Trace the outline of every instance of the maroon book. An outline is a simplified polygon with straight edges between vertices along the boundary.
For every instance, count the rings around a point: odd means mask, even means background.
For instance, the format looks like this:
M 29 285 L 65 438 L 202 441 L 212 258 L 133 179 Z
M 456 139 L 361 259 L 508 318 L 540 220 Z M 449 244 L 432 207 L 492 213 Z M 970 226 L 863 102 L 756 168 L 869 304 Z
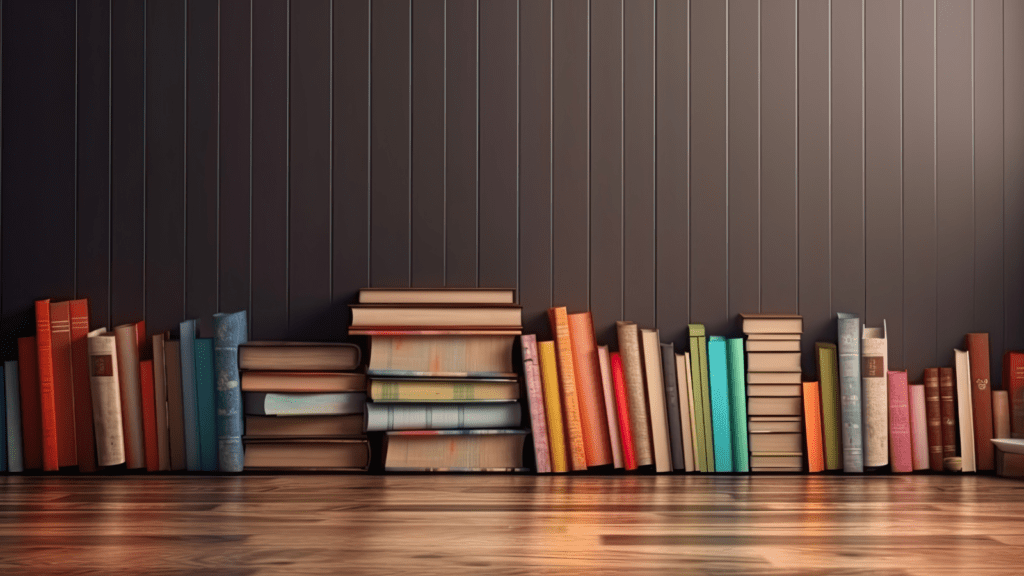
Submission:
M 974 421 L 974 435 L 977 467 L 979 471 L 995 469 L 994 450 L 992 442 L 993 431 L 989 346 L 988 333 L 969 333 L 966 338 L 966 347 L 969 354 L 972 398 Z
M 952 367 L 941 367 L 939 372 L 940 406 L 942 422 L 942 437 L 943 457 L 954 457 L 958 454 L 957 433 L 957 404 L 955 394 L 955 382 L 954 371 Z
M 77 447 L 77 458 L 79 470 L 83 472 L 94 472 L 97 468 L 90 378 L 89 373 L 88 340 L 89 325 L 88 302 L 86 298 L 70 301 L 71 343 L 71 361 L 74 396 L 75 435 Z
M 22 423 L 23 465 L 26 470 L 35 470 L 42 469 L 43 465 L 41 410 L 39 387 L 36 338 L 32 336 L 18 338 L 19 360 L 19 379 Z
M 943 471 L 943 420 L 941 412 L 939 377 L 939 368 L 926 368 L 924 372 L 924 380 L 928 426 L 928 437 L 930 470 L 938 472 Z

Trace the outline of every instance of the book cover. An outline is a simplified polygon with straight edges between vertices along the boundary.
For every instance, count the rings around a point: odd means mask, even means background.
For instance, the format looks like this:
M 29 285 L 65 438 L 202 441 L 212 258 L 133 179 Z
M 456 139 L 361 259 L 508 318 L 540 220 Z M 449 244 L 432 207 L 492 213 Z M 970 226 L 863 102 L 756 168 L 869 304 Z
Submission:
M 418 304 L 350 304 L 352 317 L 351 326 L 355 328 L 364 327 L 402 327 L 407 328 L 478 327 L 511 328 L 518 329 L 522 326 L 521 307 L 514 304 L 461 304 L 457 305 L 417 303 Z
M 577 396 L 586 457 L 586 462 L 588 467 L 612 464 L 613 461 L 603 394 L 599 361 L 591 314 L 590 312 L 567 314 L 567 319 L 571 345 Z
M 778 314 L 744 313 L 739 315 L 742 323 L 742 331 L 746 334 L 761 334 L 765 333 L 788 334 L 802 333 L 803 329 L 802 316 L 794 314 Z
M 973 407 L 971 362 L 968 351 L 954 350 L 957 400 L 958 400 L 958 415 L 961 461 L 961 472 L 975 472 L 978 470 L 975 450 L 974 423 L 974 411 Z
M 632 435 L 632 425 L 630 419 L 630 413 L 628 405 L 629 393 L 625 378 L 621 355 L 617 352 L 612 352 L 610 356 L 611 369 L 616 402 L 616 410 L 619 422 L 619 427 L 621 442 L 623 449 L 624 469 L 629 470 L 636 470 L 638 465 L 634 441 Z
M 977 469 L 983 471 L 994 470 L 994 449 L 991 442 L 993 435 L 992 406 L 990 368 L 989 338 L 987 333 L 971 333 L 966 336 L 966 346 L 970 361 L 970 372 L 972 379 L 972 384 L 971 388 L 976 461 Z
M 287 371 L 350 371 L 359 368 L 361 360 L 361 349 L 357 344 L 330 342 L 259 341 L 249 341 L 238 346 L 238 361 L 240 370 Z M 455 344 L 480 343 L 478 338 L 422 337 L 397 337 L 381 336 L 372 338 L 373 349 L 377 362 L 384 371 L 392 367 L 402 367 L 405 362 L 417 361 L 421 363 L 414 367 L 428 370 L 441 360 L 438 355 L 427 353 L 421 346 L 425 344 L 430 348 L 448 350 Z M 504 361 L 511 372 L 511 337 L 498 338 L 499 350 L 506 353 Z M 481 354 L 479 347 L 462 348 L 462 353 Z M 371 369 L 375 367 L 371 361 Z
M 657 330 L 645 329 L 640 331 L 643 348 L 643 362 L 645 370 L 645 380 L 647 387 L 648 404 L 654 453 L 655 467 L 656 472 L 669 472 L 673 469 L 671 443 L 668 423 L 662 369 L 662 365 L 659 334 Z
M 152 336 L 154 396 L 157 438 L 158 470 L 163 471 L 170 471 L 170 456 L 167 393 L 165 344 L 166 334 L 156 334 Z
M 567 434 L 569 455 L 572 470 L 586 470 L 588 466 L 580 412 L 574 361 L 572 353 L 572 344 L 569 329 L 566 307 L 549 308 L 549 320 L 555 344 L 562 403 L 562 412 Z
M 863 412 L 863 455 L 865 467 L 880 467 L 889 463 L 889 430 L 887 401 L 889 395 L 887 383 L 888 364 L 887 333 L 886 324 L 884 320 L 882 327 L 873 327 L 863 326 L 861 354 L 862 399 L 861 404 Z
M 120 395 L 126 462 L 129 469 L 146 467 L 142 410 L 139 354 L 136 324 L 124 324 L 116 327 L 114 332 L 117 349 L 116 357 Z
M 910 405 L 911 440 L 913 455 L 913 470 L 925 470 L 930 468 L 928 437 L 929 433 L 924 384 L 918 383 L 912 383 L 908 386 Z
M 217 437 L 217 398 L 215 382 L 216 376 L 214 370 L 214 339 L 197 337 L 194 341 L 195 374 L 200 458 L 200 470 L 206 472 L 218 472 Z
M 43 461 L 41 401 L 38 375 L 37 342 L 34 336 L 18 338 L 19 382 L 21 405 L 23 453 L 23 465 L 26 470 L 37 470 L 43 468 Z
M 730 398 L 725 337 L 712 336 L 707 339 L 708 371 L 711 409 L 712 413 L 714 464 L 716 472 L 733 472 L 733 465 Z
M 497 403 L 438 404 L 417 404 L 405 403 L 401 404 L 369 403 L 365 405 L 365 431 L 370 432 L 401 430 L 453 430 L 499 428 L 515 428 L 521 425 L 521 405 L 517 402 Z
M 608 346 L 599 346 L 598 351 L 598 358 L 601 372 L 603 392 L 610 440 L 612 450 L 613 464 L 614 468 L 619 469 L 624 468 L 625 463 L 623 453 L 616 403 L 616 398 L 611 367 L 610 356 Z
M 71 346 L 71 373 L 73 386 L 76 453 L 79 471 L 84 472 L 92 472 L 96 470 L 97 463 L 95 451 L 95 444 L 88 351 L 89 316 L 87 299 L 77 299 L 69 302 Z
M 10 472 L 17 473 L 24 471 L 24 464 L 22 442 L 21 403 L 20 394 L 20 379 L 17 359 L 4 362 L 4 374 L 6 406 L 7 467 Z
M 43 471 L 55 471 L 59 469 L 58 419 L 56 406 L 50 313 L 50 300 L 35 301 L 36 337 L 36 349 L 38 377 L 38 393 L 40 400 L 42 440 Z
M 712 439 L 712 430 L 710 418 L 710 405 L 708 395 L 708 374 L 706 336 L 704 326 L 700 324 L 689 324 L 688 328 L 689 336 L 692 390 L 692 396 L 694 404 L 695 427 L 697 450 L 698 470 L 704 472 L 715 472 Z
M 273 470 L 326 472 L 331 471 L 357 472 L 366 471 L 370 464 L 370 446 L 367 440 L 355 438 L 290 438 L 284 439 L 274 438 L 246 439 L 244 468 L 248 470 Z
M 97 460 L 98 466 L 111 466 L 125 463 L 126 459 L 122 408 L 118 364 L 118 349 L 115 335 L 101 328 L 89 333 L 87 337 L 93 418 Z
M 243 450 L 242 443 L 243 425 L 238 354 L 239 345 L 247 341 L 247 320 L 245 311 L 228 314 L 219 313 L 213 315 L 214 341 L 214 367 L 216 375 L 216 420 L 218 467 L 220 472 L 241 472 L 243 468 Z
M 726 341 L 727 353 L 727 362 L 728 384 L 730 396 L 731 431 L 732 435 L 733 469 L 737 472 L 749 472 L 749 457 L 747 423 L 745 374 L 744 357 L 744 342 L 742 338 L 731 338 Z
M 60 467 L 73 466 L 78 465 L 75 414 L 74 384 L 72 370 L 70 304 L 66 302 L 50 302 L 51 353 L 52 357 L 54 399 L 56 414 L 58 449 L 58 462 Z
M 957 408 L 954 392 L 955 388 L 953 367 L 943 367 L 938 369 L 939 379 L 940 407 L 942 439 L 942 448 L 943 458 L 955 457 L 958 453 L 956 442 L 958 436 L 956 420 Z
M 544 396 L 545 412 L 549 441 L 552 468 L 552 472 L 561 473 L 569 471 L 569 461 L 561 405 L 561 395 L 558 380 L 555 346 L 554 341 L 539 341 L 538 346 L 538 357 L 541 375 L 541 380 Z
M 140 397 L 142 411 L 145 457 L 145 466 L 148 472 L 159 472 L 159 451 L 157 431 L 153 368 L 153 360 L 142 360 L 139 365 Z
M 808 461 L 808 472 L 813 473 L 820 472 L 825 469 L 825 461 L 823 447 L 823 438 L 821 424 L 820 395 L 818 382 L 804 382 L 803 387 L 804 413 L 806 445 Z
M 843 451 L 843 470 L 848 473 L 862 473 L 864 468 L 861 399 L 861 327 L 859 318 L 856 314 L 838 313 L 838 352 L 840 384 Z
M 1024 438 L 1024 352 L 1007 351 L 1004 355 L 1003 364 L 1003 387 L 1009 394 L 1011 417 L 1011 437 L 1016 438 Z
M 366 304 L 515 304 L 515 290 L 502 288 L 448 288 L 442 289 L 420 288 L 364 288 L 359 291 L 359 304 Z
M 685 470 L 685 457 L 684 453 L 679 396 L 676 355 L 672 344 L 662 343 L 661 348 L 662 371 L 664 386 L 665 403 L 668 419 L 669 434 L 671 443 L 672 467 L 676 470 Z
M 638 328 L 634 322 L 618 321 L 616 325 L 618 343 L 628 394 L 629 421 L 638 466 L 653 464 L 653 450 L 642 363 Z
M 546 419 L 544 407 L 536 335 L 530 334 L 521 336 L 522 359 L 529 406 L 536 466 L 538 473 L 550 473 L 552 470 Z
M 185 420 L 183 410 L 182 371 L 180 341 L 164 339 L 164 346 L 167 392 L 167 411 L 170 470 L 175 471 L 186 470 Z
M 186 463 L 186 471 L 201 471 L 201 460 L 198 411 L 197 404 L 195 358 L 195 341 L 198 325 L 198 320 L 192 319 L 184 321 L 179 324 L 180 338 L 180 350 L 182 393 L 182 408 Z
M 895 473 L 908 473 L 913 471 L 913 454 L 910 419 L 909 391 L 906 371 L 887 371 L 889 397 L 888 404 L 889 417 L 888 415 L 889 434 L 892 440 L 889 444 L 891 469 Z

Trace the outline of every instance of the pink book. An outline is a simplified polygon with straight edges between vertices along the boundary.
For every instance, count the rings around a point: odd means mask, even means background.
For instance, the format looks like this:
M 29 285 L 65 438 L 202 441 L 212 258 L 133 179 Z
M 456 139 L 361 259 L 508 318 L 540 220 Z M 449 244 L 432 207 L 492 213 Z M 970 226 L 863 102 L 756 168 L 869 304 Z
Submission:
M 926 408 L 925 388 L 923 384 L 918 383 L 909 385 L 911 435 L 913 454 L 913 470 L 919 470 L 928 469 L 930 465 L 929 456 L 928 426 Z
M 521 335 L 521 342 L 523 362 L 530 413 L 537 470 L 538 473 L 551 473 L 552 471 L 543 395 L 541 385 L 536 335 Z
M 913 460 L 912 437 L 910 421 L 909 394 L 906 371 L 888 371 L 889 410 L 889 420 L 890 440 L 889 445 L 891 468 L 893 473 L 904 473 L 913 471 Z

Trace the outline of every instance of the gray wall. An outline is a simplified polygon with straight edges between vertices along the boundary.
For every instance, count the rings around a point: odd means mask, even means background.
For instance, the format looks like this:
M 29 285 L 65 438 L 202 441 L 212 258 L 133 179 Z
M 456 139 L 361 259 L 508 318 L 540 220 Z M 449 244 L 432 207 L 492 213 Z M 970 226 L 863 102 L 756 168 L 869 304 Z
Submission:
M 1012 0 L 722 1 L 702 0 L 293 0 L 6 2 L 2 6 L 2 162 L 0 166 L 3 343 L 10 357 L 12 337 L 32 332 L 31 302 L 37 298 L 89 297 L 94 326 L 146 319 L 151 332 L 171 328 L 184 318 L 248 308 L 253 338 L 344 338 L 348 304 L 362 286 L 508 286 L 517 288 L 528 328 L 548 337 L 543 311 L 552 304 L 593 311 L 600 341 L 610 343 L 617 318 L 657 327 L 682 350 L 687 322 L 704 322 L 712 334 L 737 334 L 739 312 L 799 312 L 805 316 L 805 350 L 818 340 L 835 340 L 835 312 L 858 312 L 872 326 L 888 321 L 892 368 L 907 367 L 916 380 L 925 366 L 947 364 L 968 331 L 989 331 L 995 362 L 1006 348 L 1024 348 L 1024 5 Z

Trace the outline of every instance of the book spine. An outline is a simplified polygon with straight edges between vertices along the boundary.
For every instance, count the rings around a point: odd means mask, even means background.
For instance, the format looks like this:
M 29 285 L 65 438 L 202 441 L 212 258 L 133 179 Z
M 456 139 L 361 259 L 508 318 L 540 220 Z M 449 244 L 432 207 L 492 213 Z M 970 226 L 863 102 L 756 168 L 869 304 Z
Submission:
M 77 456 L 74 386 L 72 371 L 71 328 L 70 307 L 68 302 L 50 303 L 51 351 L 52 356 L 54 401 L 56 412 L 58 448 L 58 461 L 60 467 L 73 466 L 78 465 Z
M 625 470 L 637 470 L 638 462 L 632 432 L 632 428 L 628 403 L 629 393 L 625 378 L 622 360 L 620 353 L 615 352 L 610 354 L 610 360 L 613 383 L 615 393 L 616 409 L 619 421 L 619 428 L 623 452 L 624 466 Z
M 366 432 L 406 430 L 454 430 L 516 428 L 521 424 L 521 405 L 516 402 L 502 403 L 454 404 L 402 404 L 368 403 L 365 408 Z
M 842 469 L 841 427 L 839 381 L 836 348 L 834 344 L 820 342 L 816 344 L 817 365 L 820 384 L 820 397 L 822 409 L 822 422 L 826 470 L 837 470 Z
M 92 472 L 96 470 L 96 463 L 94 428 L 92 416 L 91 388 L 88 367 L 88 344 L 87 339 L 89 327 L 88 301 L 83 299 L 69 301 L 71 348 L 71 370 L 74 398 L 74 416 L 77 460 L 80 472 Z
M 733 461 L 733 469 L 737 472 L 749 472 L 749 452 L 748 443 L 744 354 L 744 342 L 742 338 L 729 338 L 727 342 L 727 367 L 730 402 Z
M 97 464 L 101 466 L 111 466 L 125 463 L 126 459 L 116 341 L 113 335 L 101 335 L 104 331 L 99 329 L 88 336 L 89 361 L 94 430 L 96 441 Z
M 911 437 L 913 453 L 913 470 L 923 470 L 929 468 L 928 422 L 925 397 L 925 388 L 923 384 L 910 384 L 908 388 L 910 405 Z
M 938 370 L 939 378 L 940 406 L 942 437 L 942 445 L 943 459 L 957 455 L 956 438 L 957 438 L 955 389 L 953 369 L 949 367 L 943 367 Z
M 861 401 L 861 362 L 860 358 L 861 328 L 858 316 L 854 314 L 838 313 L 838 353 L 842 412 L 843 468 L 846 473 L 862 473 L 864 467 Z
M 821 418 L 819 388 L 819 382 L 802 382 L 805 423 L 805 430 L 808 464 L 808 472 L 814 473 L 823 471 L 825 466 L 823 447 L 823 439 L 821 425 Z
M 521 336 L 521 345 L 524 371 L 533 437 L 535 460 L 538 473 L 550 473 L 552 470 L 546 419 L 544 407 L 536 337 L 534 334 Z
M 605 410 L 598 354 L 591 313 L 567 314 L 567 324 L 569 331 L 576 386 L 587 467 L 611 464 L 613 460 Z
M 115 327 L 115 336 L 117 348 L 118 378 L 122 415 L 122 422 L 125 445 L 126 464 L 129 469 L 141 468 L 145 467 L 145 449 L 141 398 L 140 367 L 136 325 L 129 324 Z
M 194 319 L 181 322 L 179 326 L 180 334 L 180 348 L 182 395 L 186 464 L 186 471 L 201 471 L 201 462 L 198 409 L 197 404 L 198 400 L 196 388 L 195 349 L 196 330 L 198 322 Z
M 170 471 L 186 470 L 185 423 L 183 412 L 183 403 L 181 369 L 181 354 L 180 341 L 164 340 L 164 351 L 166 372 Z
M 42 425 L 41 418 L 41 400 L 38 375 L 37 344 L 35 336 L 18 338 L 19 380 L 21 403 L 23 455 L 23 462 L 25 470 L 37 470 L 43 467 Z
M 1007 439 L 1011 437 L 1010 433 L 1009 410 L 1008 394 L 1006 390 L 992 390 L 993 429 L 994 438 L 998 438 Z
M 661 348 L 662 371 L 664 384 L 665 406 L 667 411 L 672 460 L 672 468 L 676 470 L 685 470 L 685 458 L 684 454 L 679 397 L 678 379 L 676 367 L 676 359 L 673 344 L 662 343 Z
M 159 471 L 159 453 L 157 433 L 154 386 L 153 365 L 153 360 L 141 360 L 139 369 L 140 391 L 140 398 L 142 410 L 145 453 L 145 462 L 147 471 L 152 472 Z
M 54 370 L 52 352 L 52 343 L 49 299 L 35 302 L 36 326 L 37 364 L 39 383 L 38 393 L 40 398 L 42 439 L 43 471 L 55 471 L 59 469 L 57 412 L 55 395 Z
M 726 347 L 725 338 L 713 336 L 708 339 L 708 368 L 710 397 L 712 414 L 714 463 L 716 472 L 733 472 L 732 457 L 730 396 L 728 386 Z
M 959 422 L 961 466 L 960 470 L 964 472 L 977 472 L 977 462 L 975 449 L 974 424 L 974 415 L 972 391 L 972 376 L 969 353 L 961 350 L 954 350 Z
M 974 431 L 976 462 L 977 469 L 983 471 L 994 470 L 994 448 L 991 442 L 993 435 L 992 406 L 990 370 L 989 338 L 987 333 L 971 333 L 966 336 L 966 345 L 970 360 L 970 372 L 972 379 L 971 395 L 974 418 Z
M 213 357 L 214 351 L 214 338 L 194 338 L 197 409 L 199 429 L 200 471 L 213 472 L 218 470 L 216 409 L 217 402 L 216 397 L 214 363 Z
M 698 339 L 698 348 L 699 370 L 701 393 L 702 412 L 705 432 L 704 438 L 705 466 L 705 471 L 714 472 L 718 470 L 714 452 L 713 429 L 709 373 L 709 364 L 707 340 L 706 335 L 702 334 Z
M 677 355 L 678 372 L 680 375 L 680 389 L 681 415 L 684 421 L 684 456 L 686 460 L 686 472 L 692 472 L 697 471 L 696 444 L 696 430 L 692 389 L 690 357 L 689 352 Z
M 628 393 L 629 421 L 638 467 L 653 464 L 653 449 L 641 357 L 638 327 L 632 322 L 617 322 L 616 326 L 619 349 Z
M 581 419 L 572 351 L 572 346 L 565 306 L 549 309 L 549 318 L 552 332 L 554 336 L 557 354 L 557 361 L 562 400 L 563 414 L 567 432 L 569 453 L 572 470 L 586 470 L 587 462 L 585 444 Z
M 689 325 L 690 335 L 689 341 L 690 347 L 689 356 L 691 371 L 691 398 L 693 406 L 691 413 L 693 417 L 694 427 L 695 454 L 696 458 L 695 466 L 698 471 L 705 472 L 714 471 L 708 469 L 708 456 L 706 449 L 705 434 L 711 434 L 711 429 L 705 430 L 705 422 L 703 408 L 703 398 L 701 352 L 703 341 L 703 325 Z
M 170 464 L 169 430 L 167 398 L 166 369 L 166 360 L 164 346 L 165 334 L 157 334 L 152 337 L 154 397 L 157 436 L 158 470 L 163 471 L 170 471 Z
M 15 473 L 24 472 L 22 441 L 21 405 L 19 379 L 19 367 L 17 359 L 4 362 L 4 375 L 6 402 L 7 448 L 8 470 Z
M 570 471 L 560 399 L 560 393 L 558 381 L 555 346 L 553 341 L 540 341 L 538 345 L 538 354 L 545 405 L 545 412 L 549 441 L 549 446 L 551 458 L 552 472 L 561 473 Z
M 943 468 L 945 427 L 941 404 L 941 390 L 939 380 L 939 368 L 926 368 L 924 372 L 924 381 L 926 408 L 928 423 L 928 441 L 929 467 L 932 471 L 941 472 Z
M 611 368 L 609 351 L 607 346 L 599 346 L 598 355 L 601 373 L 603 390 L 609 435 L 612 450 L 613 464 L 614 468 L 619 469 L 624 468 L 624 460 L 622 448 L 622 442 L 619 429 L 619 420 L 616 407 L 615 393 Z
M 890 451 L 891 471 L 897 473 L 907 473 L 913 471 L 913 455 L 911 434 L 909 396 L 907 377 L 906 371 L 888 371 L 887 375 L 889 396 L 888 400 L 889 418 L 889 431 L 891 438 Z
M 1011 438 L 1024 438 L 1024 353 L 1018 352 L 1005 352 L 1004 357 L 1004 365 L 1003 386 L 1009 393 L 1011 413 Z
M 247 320 L 245 310 L 229 314 L 214 314 L 213 321 L 215 335 L 214 342 L 214 363 L 216 374 L 216 406 L 217 452 L 219 460 L 219 471 L 224 472 L 241 472 L 243 468 L 243 451 L 242 442 L 243 424 L 238 357 L 238 347 L 247 341 Z
M 886 328 L 884 321 L 882 329 L 863 326 L 862 331 L 861 367 L 864 450 L 864 467 L 880 467 L 889 463 L 889 443 L 888 398 L 889 394 L 887 382 L 888 363 Z
M 643 362 L 645 370 L 645 381 L 647 389 L 648 405 L 654 451 L 655 472 L 671 472 L 673 467 L 672 462 L 671 443 L 666 406 L 662 368 L 659 337 L 657 330 L 645 329 L 641 331 L 643 349 Z

